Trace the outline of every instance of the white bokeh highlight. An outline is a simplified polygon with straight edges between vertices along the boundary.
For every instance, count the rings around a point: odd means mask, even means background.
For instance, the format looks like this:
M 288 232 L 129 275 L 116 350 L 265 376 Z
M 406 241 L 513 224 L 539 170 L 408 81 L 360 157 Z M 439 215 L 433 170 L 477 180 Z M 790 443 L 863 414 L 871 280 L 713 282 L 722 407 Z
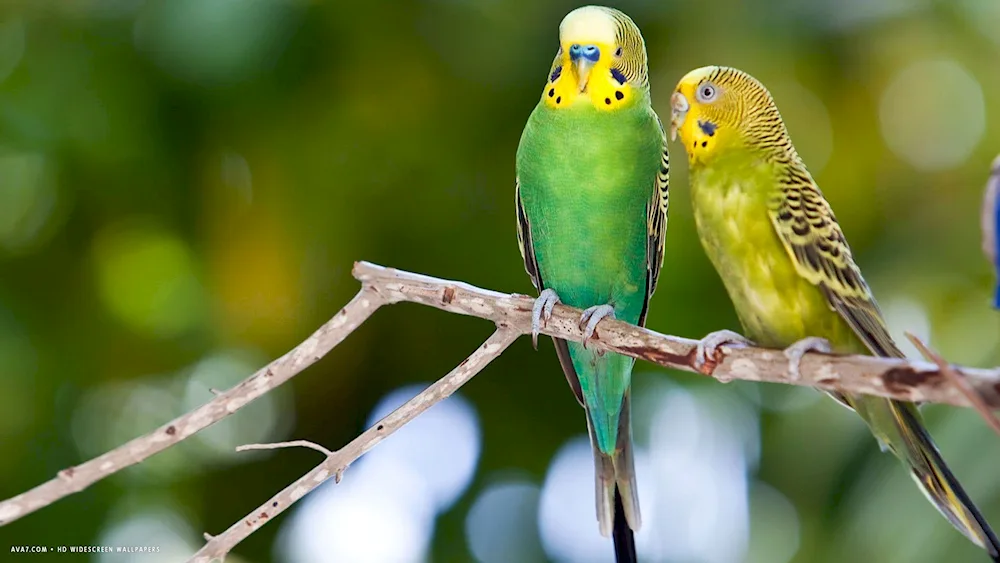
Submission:
M 81 459 L 90 459 L 113 449 L 143 433 L 151 431 L 182 412 L 177 386 L 177 379 L 169 376 L 145 376 L 126 381 L 114 381 L 88 389 L 78 402 L 72 414 L 70 430 L 75 445 Z M 163 485 L 185 478 L 198 469 L 197 464 L 193 464 L 184 451 L 184 443 L 176 447 L 170 448 L 120 474 L 122 478 Z
M 905 296 L 892 297 L 885 302 L 883 309 L 886 321 L 894 340 L 902 352 L 909 358 L 921 359 L 922 355 L 906 336 L 906 332 L 912 333 L 926 343 L 930 343 L 932 336 L 932 328 L 929 316 L 923 305 L 917 301 Z
M 360 462 L 349 471 L 340 485 L 327 483 L 300 501 L 291 518 L 283 528 L 274 554 L 277 560 L 298 563 L 418 563 L 426 558 L 434 528 L 434 514 L 429 497 L 418 476 L 405 467 Z
M 101 534 L 95 545 L 110 546 L 113 550 L 118 547 L 156 548 L 156 552 L 126 553 L 113 552 L 96 554 L 93 559 L 99 563 L 120 563 L 124 561 L 141 561 L 145 563 L 173 563 L 187 559 L 201 544 L 190 524 L 175 511 L 165 506 L 158 506 L 138 511 L 119 521 L 111 523 Z
M 789 499 L 778 490 L 763 482 L 755 482 L 751 490 L 750 499 L 750 540 L 749 553 L 745 559 L 746 563 L 788 563 L 796 554 L 800 546 L 800 531 L 801 527 L 797 510 Z
M 665 394 L 651 425 L 650 448 L 654 473 L 657 479 L 656 518 L 648 523 L 657 530 L 646 559 L 653 561 L 698 561 L 708 563 L 725 563 L 742 560 L 746 553 L 749 535 L 748 490 L 748 467 L 759 455 L 759 432 L 753 411 L 735 399 L 715 403 L 675 387 Z
M 181 412 L 191 412 L 214 398 L 213 389 L 226 390 L 240 382 L 265 361 L 255 352 L 231 349 L 214 351 L 193 365 L 170 374 L 138 376 L 130 380 L 109 382 L 86 390 L 72 414 L 71 433 L 77 449 L 84 458 L 95 457 L 124 443 L 141 433 L 151 431 Z M 294 424 L 295 410 L 290 388 L 278 387 L 177 445 L 124 472 L 129 478 L 163 484 L 183 479 L 210 466 L 218 467 L 252 462 L 261 458 L 280 454 L 276 450 L 237 452 L 236 447 L 243 444 L 284 441 Z
M 829 111 L 820 97 L 799 83 L 785 80 L 770 84 L 769 89 L 779 107 L 784 122 L 799 154 L 814 177 L 819 176 L 829 161 L 833 150 L 834 143 L 833 126 Z
M 548 470 L 542 489 L 539 511 L 539 530 L 543 546 L 550 559 L 558 562 L 591 563 L 603 563 L 615 561 L 611 540 L 600 535 L 596 513 L 594 460 L 589 439 L 583 435 L 571 440 L 558 450 Z M 648 457 L 638 449 L 635 453 L 637 479 L 640 500 L 651 498 L 653 480 L 648 467 Z M 643 519 L 650 517 L 647 506 L 640 501 Z M 645 525 L 636 537 L 637 547 L 647 529 Z
M 522 479 L 498 481 L 486 487 L 473 504 L 466 517 L 465 528 L 470 551 L 479 563 L 506 563 L 510 562 L 529 563 L 544 560 L 537 528 L 540 489 L 535 483 Z
M 1000 48 L 1000 35 L 997 31 L 1000 27 L 1000 3 L 992 0 L 956 0 L 954 4 L 962 15 L 985 37 L 995 43 Z
M 471 403 L 456 395 L 437 404 L 386 439 L 381 444 L 366 455 L 369 462 L 390 465 L 406 465 L 419 475 L 427 487 L 437 511 L 443 511 L 449 508 L 466 489 L 474 475 L 481 449 L 481 436 L 478 418 Z M 427 387 L 424 384 L 401 388 L 390 393 L 377 404 L 367 422 L 371 426 Z
M 643 524 L 635 538 L 640 560 L 652 562 L 695 561 L 705 563 L 729 563 L 743 560 L 748 551 L 749 529 L 748 473 L 760 456 L 758 416 L 752 405 L 735 394 L 721 399 L 711 395 L 700 396 L 671 385 L 657 397 L 649 432 L 649 448 L 637 448 L 636 467 Z M 543 484 L 539 515 L 539 523 L 543 546 L 551 560 L 574 563 L 609 562 L 614 561 L 612 541 L 599 535 L 595 512 L 593 460 L 589 442 L 584 436 L 570 441 L 557 452 Z
M 381 443 L 348 469 L 341 484 L 328 483 L 301 500 L 281 531 L 275 550 L 276 560 L 291 563 L 403 563 L 424 561 L 428 556 L 437 516 L 451 507 L 468 487 L 475 472 L 481 448 L 481 438 L 478 418 L 472 405 L 457 394 L 432 407 Z M 372 425 L 424 389 L 422 384 L 395 390 L 381 400 L 369 417 L 368 424 Z
M 880 123 L 882 134 L 889 148 L 900 158 L 918 170 L 927 172 L 951 169 L 965 162 L 983 137 L 986 122 L 985 105 L 982 89 L 975 77 L 953 59 L 939 59 L 915 62 L 898 72 L 881 95 L 880 108 Z
M 264 457 L 281 454 L 276 450 L 237 452 L 235 446 L 243 444 L 276 442 L 287 439 L 295 421 L 295 405 L 290 395 L 291 388 L 279 387 L 259 397 L 236 412 L 194 435 L 187 445 L 196 448 L 205 462 L 220 464 L 245 463 Z M 256 354 L 237 350 L 221 350 L 208 355 L 187 371 L 182 406 L 186 413 L 204 404 L 213 394 L 212 390 L 226 390 L 241 382 L 247 374 L 255 372 L 265 361 Z

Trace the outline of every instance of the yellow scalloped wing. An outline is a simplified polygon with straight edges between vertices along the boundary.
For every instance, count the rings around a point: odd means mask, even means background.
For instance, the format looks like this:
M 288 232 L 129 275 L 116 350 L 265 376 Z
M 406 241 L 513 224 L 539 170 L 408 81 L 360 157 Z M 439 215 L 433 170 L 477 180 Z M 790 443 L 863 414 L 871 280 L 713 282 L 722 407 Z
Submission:
M 798 273 L 822 290 L 832 308 L 842 316 L 873 354 L 885 357 L 904 357 L 889 334 L 880 310 L 854 261 L 848 244 L 830 206 L 805 168 L 790 164 L 769 207 L 770 219 Z

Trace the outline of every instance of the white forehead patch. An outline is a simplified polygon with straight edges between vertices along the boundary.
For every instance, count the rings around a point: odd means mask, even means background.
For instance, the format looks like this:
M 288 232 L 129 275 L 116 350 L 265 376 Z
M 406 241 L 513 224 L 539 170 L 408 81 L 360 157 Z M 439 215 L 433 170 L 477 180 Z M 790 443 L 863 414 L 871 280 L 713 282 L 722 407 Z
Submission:
M 574 10 L 565 16 L 560 25 L 560 41 L 564 43 L 568 42 L 575 43 L 595 43 L 614 44 L 616 39 L 616 22 L 609 12 L 599 6 L 585 6 Z

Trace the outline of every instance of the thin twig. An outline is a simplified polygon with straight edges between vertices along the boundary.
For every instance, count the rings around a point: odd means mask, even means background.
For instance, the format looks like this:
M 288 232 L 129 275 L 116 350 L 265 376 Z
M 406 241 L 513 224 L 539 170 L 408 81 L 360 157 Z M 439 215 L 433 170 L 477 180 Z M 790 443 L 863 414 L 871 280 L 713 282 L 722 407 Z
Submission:
M 328 456 L 323 462 L 223 532 L 210 540 L 190 558 L 189 563 L 204 563 L 223 558 L 233 547 L 305 495 L 332 477 L 339 479 L 345 469 L 367 451 L 435 404 L 450 396 L 498 356 L 520 336 L 519 332 L 502 326 L 472 354 L 449 373 L 372 426 L 344 447 Z
M 965 395 L 973 407 L 995 432 L 1000 436 L 1000 420 L 994 414 L 976 390 L 970 386 L 966 380 L 952 368 L 952 366 L 917 337 L 911 333 L 905 332 L 907 337 L 918 349 L 925 358 L 935 363 L 939 368 L 952 383 L 956 387 Z
M 333 455 L 333 452 L 323 446 L 307 440 L 296 440 L 276 443 L 252 444 L 246 444 L 235 447 L 237 452 L 256 450 L 270 450 L 297 447 L 302 447 L 315 450 L 322 453 L 327 456 Z

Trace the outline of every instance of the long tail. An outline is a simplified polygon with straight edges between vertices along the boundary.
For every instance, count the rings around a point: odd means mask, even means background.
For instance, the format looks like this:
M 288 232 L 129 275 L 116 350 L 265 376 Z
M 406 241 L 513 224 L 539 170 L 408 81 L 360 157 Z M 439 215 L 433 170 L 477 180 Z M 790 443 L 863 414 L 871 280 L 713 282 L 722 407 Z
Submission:
M 595 492 L 597 515 L 600 531 L 605 537 L 612 536 L 617 563 L 636 563 L 637 559 L 633 530 L 638 530 L 641 524 L 635 476 L 631 429 L 630 392 L 628 382 L 631 366 L 631 360 L 611 355 L 596 355 L 575 345 L 573 351 L 594 368 L 586 382 L 580 380 L 569 343 L 554 338 L 556 350 L 564 372 L 578 400 L 585 410 L 588 430 L 595 462 Z M 608 405 L 592 399 L 608 394 L 620 397 L 621 409 L 614 409 L 618 419 L 593 416 L 588 404 L 598 409 L 603 406 L 607 414 L 613 414 Z M 624 369 L 613 378 L 607 378 L 611 362 L 623 362 Z M 622 386 L 616 392 L 613 388 L 615 380 Z M 584 389 L 593 394 L 588 402 Z
M 615 554 L 615 559 L 617 563 L 638 563 L 633 530 L 629 526 L 628 521 L 625 515 L 621 494 L 616 486 L 615 493 L 615 513 L 613 531 L 612 535 L 613 539 Z
M 865 405 L 857 405 L 864 409 L 870 424 L 876 421 L 882 422 L 885 418 L 879 415 L 889 414 L 892 419 L 892 424 L 898 432 L 898 437 L 884 436 L 886 445 L 909 466 L 912 476 L 925 495 L 946 519 L 972 542 L 986 550 L 994 562 L 1000 563 L 1000 543 L 984 517 L 966 493 L 943 459 L 934 443 L 921 422 L 916 407 L 908 403 L 870 398 L 864 398 Z
M 630 393 L 626 393 L 619 421 L 617 446 L 612 455 L 604 454 L 598 446 L 592 423 L 588 416 L 588 425 L 595 462 L 595 488 L 597 515 L 601 534 L 607 537 L 623 526 L 631 531 L 638 530 L 641 524 L 635 475 L 631 435 L 630 412 Z

